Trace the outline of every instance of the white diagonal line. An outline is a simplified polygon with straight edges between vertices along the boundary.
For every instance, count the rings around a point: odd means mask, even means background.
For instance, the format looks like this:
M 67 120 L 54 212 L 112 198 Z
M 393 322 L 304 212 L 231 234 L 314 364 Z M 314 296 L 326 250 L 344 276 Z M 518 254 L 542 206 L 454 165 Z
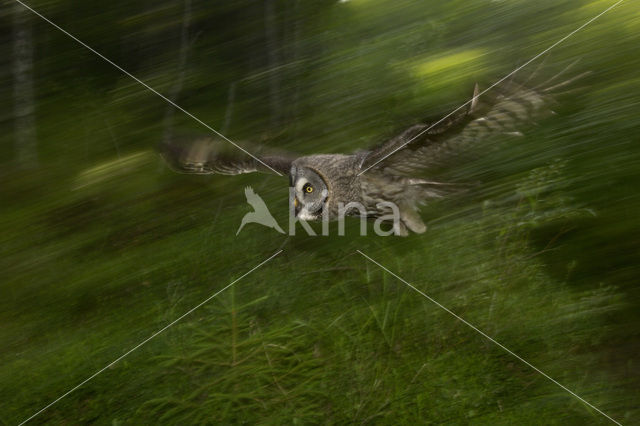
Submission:
M 282 176 L 282 174 L 228 138 L 174 102 L 147 84 L 91 47 L 44 16 L 20 0 L 14 0 L 33 13 L 60 31 L 110 64 L 164 100 L 193 119 L 206 128 L 215 134 L 233 145 L 275 173 L 279 176 Z
M 468 105 L 476 99 L 502 82 L 513 75 L 526 66 L 548 52 L 552 49 L 566 40 L 582 29 L 624 1 L 625 0 L 618 0 L 618 1 L 571 32 L 538 54 L 533 57 L 493 84 L 473 97 L 469 100 L 422 131 L 394 150 L 360 172 L 359 172 L 357 176 L 361 175 L 387 158 L 406 146 L 411 142 L 442 122 L 449 117 Z
M 106 370 L 148 342 L 169 328 L 224 291 L 229 288 L 242 279 L 281 253 L 284 250 L 280 250 L 220 290 L 213 294 L 197 305 L 161 329 L 157 331 L 134 347 L 129 350 L 119 357 L 81 382 L 71 389 L 20 423 L 19 425 L 23 425 L 49 408 Z
M 593 409 L 617 425 L 622 426 L 621 424 L 599 409 L 560 383 L 506 347 L 479 329 L 475 326 L 456 314 L 452 311 L 411 284 L 359 250 L 355 250 L 361 255 L 387 272 L 436 305 L 487 339 L 537 372 L 575 397 L 579 400 Z

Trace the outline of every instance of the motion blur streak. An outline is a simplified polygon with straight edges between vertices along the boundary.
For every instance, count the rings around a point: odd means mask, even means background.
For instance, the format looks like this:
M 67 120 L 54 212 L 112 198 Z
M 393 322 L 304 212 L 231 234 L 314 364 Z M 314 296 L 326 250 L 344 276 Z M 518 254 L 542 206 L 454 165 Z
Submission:
M 542 56 L 546 54 L 552 49 L 557 46 L 594 21 L 624 1 L 625 0 L 618 0 L 618 1 L 571 32 L 559 40 L 555 42 L 547 48 L 530 59 L 497 81 L 487 88 L 474 95 L 473 97 L 440 119 L 435 122 L 425 129 L 407 141 L 402 145 L 387 155 L 387 157 L 392 155 L 396 152 L 436 126 L 463 108 L 467 107 L 473 103 L 476 99 L 484 94 L 515 74 L 522 69 Z M 379 160 L 362 171 L 358 174 L 361 175 L 373 167 L 380 162 L 384 160 L 384 158 Z
M 446 184 L 447 194 L 420 207 L 426 232 L 403 237 L 377 237 L 372 222 L 361 237 L 359 219 L 346 219 L 344 237 L 335 222 L 322 237 L 322 223 L 312 224 L 316 237 L 299 230 L 294 237 L 249 221 L 235 236 L 250 207 L 244 189 L 251 186 L 284 231 L 288 222 L 287 178 L 269 175 L 179 175 L 167 167 L 154 148 L 166 138 L 181 143 L 214 134 L 15 1 L 2 3 L 0 26 L 0 230 L 0 424 L 17 424 L 204 300 L 213 292 L 279 250 L 284 252 L 251 275 L 251 285 L 235 285 L 39 414 L 33 424 L 280 424 L 610 424 L 606 418 L 443 311 L 354 252 L 362 250 L 402 277 L 430 277 L 427 294 L 621 423 L 632 424 L 640 417 L 640 192 L 640 114 L 640 11 L 637 0 L 625 0 L 514 76 L 538 86 L 574 63 L 559 81 L 589 72 L 587 76 L 559 89 L 549 107 L 553 112 L 519 128 L 522 137 L 489 138 L 422 179 Z M 418 123 L 432 123 L 470 99 L 475 83 L 485 89 L 619 0 L 347 0 L 247 0 L 227 1 L 183 0 L 21 0 L 46 18 L 243 147 L 299 153 L 348 153 L 376 146 Z M 220 139 L 220 156 L 241 151 Z
M 614 423 L 621 425 L 621 424 L 581 397 L 527 361 L 479 329 L 475 326 L 453 312 L 404 279 L 399 276 L 359 250 L 355 251 L 360 254 L 368 260 L 375 264 L 385 271 L 399 280 L 416 292 L 424 297 L 478 333 L 502 349 L 539 373 L 593 409 Z
M 203 301 L 153 334 L 125 353 L 77 385 L 25 420 L 20 423 L 20 425 L 24 424 L 31 420 L 70 394 L 106 370 L 114 365 L 133 352 L 189 315 L 199 308 L 207 303 L 245 277 L 250 274 L 281 253 L 283 251 L 280 250 L 247 272 L 207 298 Z
M 26 8 L 48 23 L 68 36 L 128 76 L 152 92 L 202 125 L 224 140 L 230 143 L 265 166 L 279 176 L 282 176 L 282 174 L 270 167 L 252 154 L 198 118 L 183 108 L 178 105 L 173 101 L 150 86 L 127 71 L 91 47 L 57 25 L 30 7 L 19 0 L 13 0 Z

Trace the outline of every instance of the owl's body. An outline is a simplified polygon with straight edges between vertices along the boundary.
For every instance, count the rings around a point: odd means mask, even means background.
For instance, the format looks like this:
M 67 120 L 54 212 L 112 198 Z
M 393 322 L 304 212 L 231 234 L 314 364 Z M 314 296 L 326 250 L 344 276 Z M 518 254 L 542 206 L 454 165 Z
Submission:
M 280 154 L 240 157 L 236 151 L 229 155 L 222 152 L 220 144 L 207 139 L 196 140 L 186 145 L 164 145 L 163 153 L 168 162 L 181 172 L 203 174 L 236 174 L 260 171 L 272 171 L 288 175 L 295 215 L 302 220 L 336 219 L 342 215 L 364 216 L 368 218 L 386 217 L 394 210 L 399 216 L 399 221 L 395 221 L 393 230 L 396 235 L 406 235 L 410 232 L 423 233 L 426 227 L 419 213 L 419 206 L 447 193 L 438 178 L 444 169 L 454 167 L 458 159 L 481 142 L 489 142 L 506 134 L 519 135 L 522 126 L 550 113 L 549 105 L 553 100 L 549 94 L 555 88 L 565 86 L 565 82 L 543 89 L 526 87 L 512 81 L 495 87 L 496 96 L 479 98 L 477 85 L 468 107 L 430 124 L 415 125 L 375 148 L 350 154 L 322 154 L 303 156 Z M 253 153 L 259 153 L 260 149 L 252 149 Z
M 326 185 L 326 199 L 321 208 L 300 209 L 299 218 L 303 220 L 321 220 L 323 212 L 329 220 L 334 220 L 342 215 L 353 216 L 364 216 L 371 219 L 389 215 L 393 213 L 386 203 L 392 203 L 397 206 L 400 214 L 400 222 L 394 231 L 400 235 L 407 235 L 407 229 L 421 234 L 427 228 L 418 213 L 418 205 L 431 197 L 438 197 L 437 193 L 427 187 L 428 183 L 421 179 L 385 175 L 377 171 L 360 174 L 362 161 L 366 158 L 367 152 L 360 152 L 352 155 L 332 154 L 313 155 L 301 157 L 293 161 L 290 176 L 297 177 L 297 183 L 305 185 L 304 175 L 301 171 L 306 170 L 319 176 Z M 293 178 L 291 186 L 295 188 L 296 179 Z

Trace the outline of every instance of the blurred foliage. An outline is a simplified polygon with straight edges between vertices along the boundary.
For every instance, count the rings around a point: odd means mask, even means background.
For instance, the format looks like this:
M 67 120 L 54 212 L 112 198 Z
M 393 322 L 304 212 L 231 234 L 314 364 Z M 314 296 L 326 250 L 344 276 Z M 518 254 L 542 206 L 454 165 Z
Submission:
M 533 126 L 524 136 L 454 170 L 450 175 L 470 189 L 422 209 L 430 230 L 407 238 L 357 237 L 357 220 L 343 237 L 288 237 L 250 225 L 236 238 L 235 231 L 247 209 L 242 190 L 249 183 L 265 200 L 280 223 L 287 223 L 287 182 L 274 176 L 206 177 L 173 174 L 153 152 L 163 135 L 207 133 L 205 128 L 177 110 L 172 114 L 166 102 L 32 14 L 38 165 L 24 170 L 15 160 L 12 64 L 12 5 L 0 7 L 0 96 L 0 182 L 0 424 L 19 423 L 278 250 L 284 253 L 35 418 L 34 423 L 68 424 L 315 423 L 607 424 L 608 420 L 356 253 L 363 251 L 624 425 L 640 416 L 638 364 L 640 232 L 639 56 L 640 13 L 635 0 L 627 0 L 551 51 L 540 70 L 542 79 L 580 58 L 571 72 L 591 71 L 578 91 L 560 96 L 555 115 Z M 303 153 L 350 152 L 370 146 L 423 119 L 445 115 L 470 97 L 475 81 L 484 89 L 615 2 L 606 0 L 539 1 L 509 0 L 419 1 L 415 0 L 285 1 L 109 1 L 32 0 L 33 8 L 231 139 L 258 142 Z M 543 62 L 542 58 L 521 71 L 525 79 Z

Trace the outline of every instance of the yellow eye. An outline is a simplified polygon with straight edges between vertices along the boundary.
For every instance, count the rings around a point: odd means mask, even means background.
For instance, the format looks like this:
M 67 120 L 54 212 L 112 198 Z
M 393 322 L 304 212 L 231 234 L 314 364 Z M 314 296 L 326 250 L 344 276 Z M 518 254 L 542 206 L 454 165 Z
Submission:
M 303 189 L 306 193 L 310 193 L 313 192 L 313 186 L 310 184 L 308 183 L 304 185 Z

